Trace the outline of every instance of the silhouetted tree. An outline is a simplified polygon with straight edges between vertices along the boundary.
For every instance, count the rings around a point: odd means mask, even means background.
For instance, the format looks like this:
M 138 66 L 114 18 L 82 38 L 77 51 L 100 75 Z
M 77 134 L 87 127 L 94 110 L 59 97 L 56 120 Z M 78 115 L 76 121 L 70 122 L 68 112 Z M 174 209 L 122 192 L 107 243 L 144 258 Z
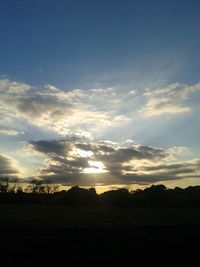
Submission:
M 51 180 L 46 180 L 45 183 L 41 184 L 40 187 L 42 192 L 48 194 L 52 194 L 58 191 L 60 186 L 61 185 L 51 183 Z
M 17 179 L 12 180 L 12 179 L 5 177 L 7 178 L 1 178 L 0 185 L 0 193 L 14 193 L 16 189 L 17 185 Z
M 130 205 L 130 195 L 128 190 L 124 188 L 121 189 L 113 190 L 105 192 L 100 195 L 100 203 L 104 206 L 126 206 Z
M 41 180 L 33 179 L 30 183 L 26 188 L 25 191 L 28 192 L 35 194 L 41 193 L 46 194 L 52 194 L 56 192 L 59 188 L 60 186 L 57 184 L 52 184 L 50 180 L 45 181 L 45 182 Z
M 100 205 L 105 206 L 131 206 L 135 207 L 139 206 L 148 207 L 154 206 L 163 207 L 200 207 L 200 186 L 190 186 L 184 189 L 177 187 L 173 189 L 168 189 L 163 185 L 153 185 L 142 190 L 138 189 L 133 191 L 129 191 L 124 188 L 105 192 L 99 195 L 96 192 L 95 188 L 81 188 L 77 186 L 72 187 L 67 191 L 62 190 L 62 191 L 57 192 L 60 186 L 56 184 L 52 184 L 50 180 L 45 181 L 33 179 L 23 193 L 23 187 L 19 185 L 17 179 L 5 178 L 1 178 L 0 183 L 0 203 L 6 203 L 47 204 L 59 204 L 71 206 L 96 206 Z
M 35 194 L 38 193 L 42 193 L 42 187 L 41 189 L 42 182 L 41 180 L 33 179 L 30 183 L 26 188 L 25 191 L 28 192 Z
M 61 197 L 58 202 L 62 204 L 65 204 L 73 206 L 94 206 L 98 205 L 99 201 L 98 200 L 98 196 L 95 189 L 93 188 L 88 189 L 77 187 L 79 186 L 75 186 L 71 188 L 66 192 L 62 195 L 62 199 Z

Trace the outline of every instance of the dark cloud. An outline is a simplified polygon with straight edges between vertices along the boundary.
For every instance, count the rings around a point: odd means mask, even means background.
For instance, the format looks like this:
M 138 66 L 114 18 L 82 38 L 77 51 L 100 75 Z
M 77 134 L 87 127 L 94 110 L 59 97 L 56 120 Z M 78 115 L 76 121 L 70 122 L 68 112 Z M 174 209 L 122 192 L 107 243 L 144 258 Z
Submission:
M 116 175 L 116 173 L 120 173 L 121 176 L 121 170 L 126 170 L 126 167 L 122 166 L 125 163 L 127 163 L 134 160 L 135 159 L 139 160 L 146 159 L 153 161 L 157 160 L 161 160 L 162 158 L 166 157 L 166 154 L 164 150 L 150 147 L 138 146 L 133 146 L 131 147 L 121 147 L 113 149 L 111 153 L 101 154 L 97 154 L 98 159 L 102 161 L 109 171 L 110 171 Z M 132 165 L 135 163 L 131 163 Z
M 29 142 L 33 147 L 35 151 L 41 152 L 45 154 L 51 154 L 51 153 L 64 156 L 67 154 L 70 149 L 71 144 L 68 142 L 66 142 L 61 140 L 57 141 L 53 140 L 50 141 L 40 140 L 38 141 L 33 141 Z
M 88 160 L 87 158 L 79 157 L 71 157 L 73 158 L 69 160 L 69 159 L 61 157 L 54 156 L 52 155 L 51 157 L 54 161 L 58 162 L 63 165 L 66 166 L 70 166 L 74 168 L 82 169 L 90 166 L 88 164 Z
M 200 160 L 195 160 L 197 161 L 192 161 L 184 162 L 177 164 L 165 164 L 167 165 L 161 164 L 162 165 L 143 167 L 142 170 L 148 172 L 145 174 L 127 173 L 126 176 L 127 179 L 131 184 L 133 180 L 137 183 L 144 182 L 152 183 L 160 181 L 175 180 L 186 178 L 200 178 L 200 175 L 197 173 L 200 168 Z M 129 172 L 130 170 L 132 168 L 129 168 Z
M 78 174 L 73 172 L 65 174 L 65 176 L 61 171 L 60 173 L 48 174 L 48 177 L 46 174 L 42 173 L 40 177 L 45 180 L 51 180 L 52 182 L 59 183 L 64 184 L 62 185 L 72 186 L 76 185 L 81 186 L 90 186 L 105 185 L 116 184 L 120 184 L 122 183 L 122 179 L 121 178 L 117 176 L 113 176 L 113 174 L 107 173 L 80 173 Z M 127 182 L 123 183 L 127 184 Z
M 70 115 L 72 107 L 72 104 L 68 102 L 64 103 L 55 95 L 50 94 L 48 95 L 42 95 L 42 89 L 40 93 L 36 91 L 32 91 L 28 94 L 21 96 L 18 97 L 17 105 L 17 109 L 20 113 L 25 115 L 29 118 L 40 118 L 44 116 L 42 115 L 49 113 L 51 118 L 53 119 L 60 118 L 67 115 L 66 114 Z
M 116 163 L 121 163 L 129 161 L 133 159 L 148 159 L 152 160 L 164 158 L 166 155 L 165 151 L 163 149 L 159 149 L 150 147 L 138 146 L 134 146 L 130 147 L 125 147 L 113 149 L 111 153 L 103 155 L 101 155 L 101 160 L 106 161 L 108 160 L 109 162 L 112 161 Z
M 0 154 L 0 178 L 9 177 L 17 174 L 18 172 L 18 171 L 14 166 L 13 168 L 12 160 L 9 158 L 5 156 Z
M 39 177 L 45 180 L 50 179 L 55 182 L 63 183 L 69 185 L 93 185 L 102 184 L 106 185 L 113 184 L 131 184 L 138 183 L 142 184 L 170 180 L 181 179 L 189 176 L 192 177 L 198 177 L 197 172 L 200 166 L 200 161 L 194 161 L 170 164 L 164 163 L 168 155 L 164 149 L 138 145 L 133 145 L 129 147 L 123 147 L 119 144 L 114 146 L 99 142 L 90 142 L 86 143 L 85 140 L 81 143 L 81 139 L 72 139 L 71 142 L 69 138 L 66 140 L 53 140 L 47 141 L 43 140 L 31 142 L 30 143 L 33 149 L 46 155 L 48 159 L 48 163 L 41 171 Z M 91 161 L 104 163 L 106 173 L 85 173 L 84 170 L 91 167 Z M 148 160 L 148 165 L 144 165 L 143 160 Z M 90 154 L 87 152 L 93 152 Z
M 111 153 L 115 152 L 115 149 L 112 147 L 108 145 L 96 144 L 80 143 L 76 143 L 76 147 L 83 150 L 87 151 L 91 151 L 97 154 L 101 154 L 101 152 L 107 153 Z
M 93 151 L 95 148 L 96 147 L 91 144 L 77 143 L 76 142 L 76 147 L 83 150 L 88 151 Z
M 185 163 L 172 164 L 168 164 L 164 165 L 163 164 L 155 166 L 147 166 L 143 168 L 146 171 L 170 171 L 172 172 L 174 170 L 182 172 L 187 172 L 187 170 L 193 171 L 195 168 L 199 166 L 200 168 L 200 161 L 196 161 L 195 163 L 191 162 L 188 162 L 186 167 Z

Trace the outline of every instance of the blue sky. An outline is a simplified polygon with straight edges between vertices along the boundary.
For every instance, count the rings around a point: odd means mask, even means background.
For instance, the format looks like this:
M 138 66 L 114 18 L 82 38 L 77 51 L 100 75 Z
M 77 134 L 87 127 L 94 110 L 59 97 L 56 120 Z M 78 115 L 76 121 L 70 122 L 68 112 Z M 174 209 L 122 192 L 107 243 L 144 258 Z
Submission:
M 15 80 L 27 82 L 36 85 L 43 85 L 49 83 L 59 86 L 71 88 L 78 87 L 90 87 L 97 84 L 106 85 L 126 84 L 134 82 L 141 85 L 163 79 L 172 82 L 181 81 L 187 83 L 196 82 L 199 76 L 199 56 L 198 49 L 200 45 L 199 28 L 199 1 L 111 1 L 82 1 L 46 0 L 38 1 L 2 0 L 0 4 L 0 28 L 1 34 L 0 55 L 1 59 L 0 70 L 1 75 L 7 75 Z
M 1 0 L 0 5 L 0 31 L 1 35 L 0 50 L 0 153 L 0 176 L 10 175 L 30 179 L 34 177 L 41 179 L 51 178 L 52 180 L 71 185 L 79 181 L 81 185 L 123 185 L 127 186 L 163 182 L 170 186 L 179 185 L 199 184 L 199 157 L 200 153 L 199 140 L 200 60 L 199 48 L 200 44 L 200 1 L 141 1 L 119 1 L 109 0 L 105 1 L 31 0 Z M 62 147 L 66 150 L 65 162 L 61 161 L 63 156 L 49 147 Z M 114 173 L 114 166 L 111 157 L 115 158 L 118 171 Z M 107 147 L 108 155 L 103 157 L 104 149 L 101 144 Z M 55 166 L 59 166 L 64 172 L 59 174 Z M 154 171 L 145 167 L 145 165 L 154 166 Z M 88 144 L 80 151 L 81 144 Z M 95 181 L 89 176 L 97 176 Z M 131 153 L 131 158 L 125 153 Z M 158 153 L 158 149 L 165 150 Z

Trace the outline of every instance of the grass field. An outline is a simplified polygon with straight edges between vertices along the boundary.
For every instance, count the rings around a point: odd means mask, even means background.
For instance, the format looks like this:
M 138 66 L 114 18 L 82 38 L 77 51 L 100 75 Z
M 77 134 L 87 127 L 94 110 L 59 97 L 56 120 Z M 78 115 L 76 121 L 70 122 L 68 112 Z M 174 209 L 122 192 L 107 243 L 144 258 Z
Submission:
M 63 226 L 73 224 L 100 224 L 104 223 L 119 224 L 129 224 L 139 226 L 153 225 L 157 226 L 168 225 L 200 225 L 200 209 L 196 208 L 133 208 L 105 207 L 107 208 L 99 207 L 69 207 L 59 206 L 27 205 L 0 205 L 0 224 L 10 226 L 30 225 L 51 226 Z
M 158 266 L 186 266 L 193 266 L 191 264 L 199 260 L 200 220 L 200 209 L 194 208 L 145 208 L 81 207 L 75 207 L 32 205 L 0 205 L 0 247 L 1 253 L 7 261 L 7 266 L 15 266 L 16 260 L 20 258 L 20 262 L 27 266 L 31 263 L 34 266 L 38 266 L 38 262 L 48 265 L 54 263 L 55 266 L 59 266 L 64 262 L 68 263 L 71 262 L 73 267 L 76 263 L 84 265 L 89 263 L 93 266 L 104 266 L 109 263 L 112 267 L 114 265 L 129 266 L 131 262 L 138 265 L 132 266 Z

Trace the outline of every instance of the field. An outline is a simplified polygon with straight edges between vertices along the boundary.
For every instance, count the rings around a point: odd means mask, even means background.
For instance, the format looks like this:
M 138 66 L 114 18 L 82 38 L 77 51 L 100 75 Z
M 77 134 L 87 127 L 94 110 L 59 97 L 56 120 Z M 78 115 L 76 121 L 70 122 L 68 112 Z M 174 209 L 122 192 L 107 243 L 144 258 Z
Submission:
M 35 226 L 46 227 L 50 226 L 55 227 L 64 227 L 77 224 L 77 225 L 102 224 L 125 224 L 135 226 L 162 226 L 179 225 L 177 226 L 186 225 L 193 225 L 200 226 L 200 208 L 132 208 L 124 207 L 126 208 L 114 207 L 73 207 L 41 205 L 0 205 L 0 225 L 12 226 Z
M 63 260 L 67 263 L 77 264 L 78 263 L 104 266 L 108 263 L 126 265 L 131 261 L 138 266 L 153 266 L 158 264 L 162 266 L 180 265 L 189 266 L 197 260 L 199 255 L 200 225 L 200 209 L 183 208 L 177 209 L 169 208 L 127 208 L 79 207 L 73 208 L 61 206 L 5 205 L 0 205 L 0 248 L 2 254 L 7 261 L 7 266 L 13 266 L 17 258 L 26 266 L 30 266 L 31 262 L 35 267 L 39 264 L 53 264 L 58 267 Z

